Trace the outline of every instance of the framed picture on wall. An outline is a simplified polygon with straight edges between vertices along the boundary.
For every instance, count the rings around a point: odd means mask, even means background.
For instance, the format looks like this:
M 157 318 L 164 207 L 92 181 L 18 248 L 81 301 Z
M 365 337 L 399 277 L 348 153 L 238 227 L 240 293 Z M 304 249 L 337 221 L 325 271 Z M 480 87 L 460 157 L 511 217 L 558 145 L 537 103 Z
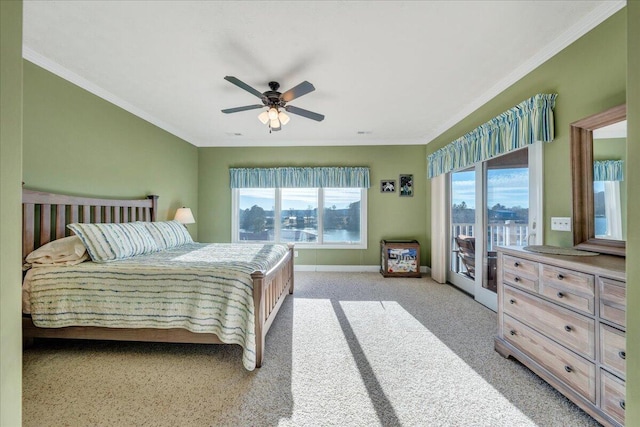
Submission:
M 396 190 L 396 180 L 381 180 L 380 187 L 380 191 L 384 193 L 394 193 Z
M 409 197 L 413 196 L 413 174 L 406 174 L 404 175 L 400 175 L 399 178 L 400 185 L 399 192 L 400 197 Z

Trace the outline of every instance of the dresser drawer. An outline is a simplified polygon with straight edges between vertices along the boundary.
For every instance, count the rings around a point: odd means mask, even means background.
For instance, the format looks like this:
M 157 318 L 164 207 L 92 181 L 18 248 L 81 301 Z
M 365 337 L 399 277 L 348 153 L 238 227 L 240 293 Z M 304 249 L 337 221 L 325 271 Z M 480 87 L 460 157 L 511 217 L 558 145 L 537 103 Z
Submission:
M 510 272 L 517 276 L 530 278 L 531 279 L 538 279 L 538 263 L 536 262 L 523 259 L 507 255 L 503 255 L 503 269 L 505 273 Z
M 601 277 L 599 280 L 600 302 L 600 317 L 615 323 L 624 327 L 626 326 L 626 283 Z
M 542 274 L 539 293 L 546 297 L 563 305 L 591 314 L 595 314 L 594 306 L 595 294 L 594 276 L 574 271 L 547 265 L 542 265 Z
M 505 339 L 521 350 L 553 374 L 593 403 L 596 395 L 595 386 L 596 371 L 593 363 L 577 355 L 513 318 L 505 314 L 504 323 Z
M 530 290 L 537 293 L 538 291 L 538 280 L 529 278 L 511 270 L 505 270 L 503 274 L 503 282 L 512 286 Z
M 625 382 L 604 370 L 601 370 L 600 403 L 602 410 L 621 424 L 624 424 L 625 412 Z
M 619 330 L 604 324 L 600 324 L 600 359 L 603 365 L 624 379 L 626 375 L 626 339 L 625 332 Z
M 513 317 L 563 345 L 591 359 L 595 359 L 595 321 L 572 311 L 558 306 L 526 293 L 505 285 L 503 293 L 503 312 Z

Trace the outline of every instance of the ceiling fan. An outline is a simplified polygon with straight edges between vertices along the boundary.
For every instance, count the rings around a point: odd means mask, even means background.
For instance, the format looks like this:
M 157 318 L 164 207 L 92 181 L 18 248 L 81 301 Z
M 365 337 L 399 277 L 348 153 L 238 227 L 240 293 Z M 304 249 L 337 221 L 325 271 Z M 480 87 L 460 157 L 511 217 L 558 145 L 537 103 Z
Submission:
M 307 81 L 303 82 L 283 93 L 277 91 L 280 86 L 278 82 L 273 81 L 269 82 L 270 90 L 266 91 L 262 93 L 233 76 L 225 76 L 224 79 L 241 88 L 261 99 L 263 105 L 257 104 L 221 110 L 226 114 L 267 107 L 268 109 L 262 112 L 258 117 L 263 124 L 268 124 L 270 131 L 280 131 L 281 127 L 289 122 L 290 117 L 280 109 L 283 109 L 290 113 L 302 116 L 317 121 L 323 121 L 324 115 L 286 104 L 297 98 L 315 90 L 315 87 Z

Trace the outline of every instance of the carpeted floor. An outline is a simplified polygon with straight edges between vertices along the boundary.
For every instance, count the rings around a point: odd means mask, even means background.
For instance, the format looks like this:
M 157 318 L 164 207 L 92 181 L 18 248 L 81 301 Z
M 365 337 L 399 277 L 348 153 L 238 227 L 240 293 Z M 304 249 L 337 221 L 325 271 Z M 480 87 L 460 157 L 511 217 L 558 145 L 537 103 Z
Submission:
M 503 358 L 492 349 L 497 315 L 449 285 L 439 285 L 426 278 L 384 278 L 376 273 L 325 273 L 297 272 L 294 298 L 287 298 L 267 337 L 265 362 L 262 368 L 250 373 L 242 367 L 240 347 L 226 346 L 70 341 L 40 341 L 24 352 L 23 385 L 23 426 L 490 426 L 598 426 L 596 422 L 515 360 Z

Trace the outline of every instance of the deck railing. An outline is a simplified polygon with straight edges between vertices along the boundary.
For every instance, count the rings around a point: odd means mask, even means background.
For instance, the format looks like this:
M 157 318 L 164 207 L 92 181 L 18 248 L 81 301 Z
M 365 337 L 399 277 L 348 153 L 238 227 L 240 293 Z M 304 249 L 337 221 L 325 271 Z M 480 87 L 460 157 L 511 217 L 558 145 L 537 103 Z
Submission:
M 498 223 L 492 223 L 487 226 L 487 252 L 495 251 L 496 246 L 523 246 L 527 245 L 528 225 L 516 223 L 508 220 Z M 457 250 L 457 246 L 455 242 L 455 237 L 460 235 L 471 236 L 476 236 L 474 223 L 454 223 L 452 226 L 451 240 L 450 244 L 451 250 L 451 267 L 454 272 L 459 273 L 465 273 L 464 266 L 458 261 Z

